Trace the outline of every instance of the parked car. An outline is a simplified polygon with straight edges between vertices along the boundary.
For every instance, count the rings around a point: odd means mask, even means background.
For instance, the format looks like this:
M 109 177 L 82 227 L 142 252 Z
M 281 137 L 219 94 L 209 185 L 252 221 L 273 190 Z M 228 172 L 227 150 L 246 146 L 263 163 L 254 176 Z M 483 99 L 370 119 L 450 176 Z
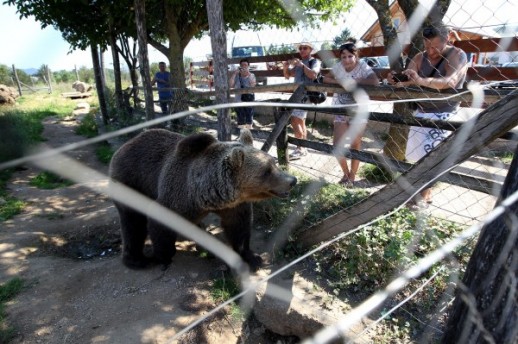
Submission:
M 366 61 L 369 66 L 373 68 L 389 68 L 389 61 L 388 56 L 382 56 L 378 57 L 365 57 L 361 58 L 361 60 Z

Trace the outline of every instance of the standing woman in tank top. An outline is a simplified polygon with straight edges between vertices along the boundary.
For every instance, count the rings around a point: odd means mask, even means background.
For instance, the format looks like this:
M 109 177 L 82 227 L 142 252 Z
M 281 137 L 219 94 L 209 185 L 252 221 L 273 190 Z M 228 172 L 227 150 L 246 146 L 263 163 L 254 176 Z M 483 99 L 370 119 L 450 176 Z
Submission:
M 468 66 L 466 53 L 460 49 L 448 44 L 449 34 L 449 29 L 441 24 L 425 27 L 422 32 L 425 51 L 415 55 L 408 67 L 403 73 L 408 77 L 408 81 L 396 82 L 390 72 L 387 77 L 388 82 L 396 87 L 417 86 L 426 87 L 438 90 L 462 88 L 465 81 Z M 406 159 L 410 161 L 418 161 L 432 150 L 451 134 L 452 132 L 436 128 L 411 127 L 406 148 Z M 422 118 L 438 120 L 447 120 L 458 111 L 460 102 L 456 101 L 441 100 L 430 102 L 417 102 L 416 118 Z M 417 207 L 427 207 L 432 201 L 430 188 L 421 191 L 421 199 L 413 201 Z

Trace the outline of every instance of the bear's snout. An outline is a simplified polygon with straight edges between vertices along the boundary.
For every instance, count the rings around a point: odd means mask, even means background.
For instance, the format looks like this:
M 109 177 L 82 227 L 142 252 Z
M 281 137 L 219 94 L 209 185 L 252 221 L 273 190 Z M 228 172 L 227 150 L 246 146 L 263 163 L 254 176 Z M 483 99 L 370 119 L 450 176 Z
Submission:
M 297 183 L 297 179 L 296 177 L 286 173 L 283 173 L 283 180 L 278 187 L 274 190 L 272 190 L 274 194 L 278 197 L 282 198 L 286 198 L 288 197 L 291 190 Z

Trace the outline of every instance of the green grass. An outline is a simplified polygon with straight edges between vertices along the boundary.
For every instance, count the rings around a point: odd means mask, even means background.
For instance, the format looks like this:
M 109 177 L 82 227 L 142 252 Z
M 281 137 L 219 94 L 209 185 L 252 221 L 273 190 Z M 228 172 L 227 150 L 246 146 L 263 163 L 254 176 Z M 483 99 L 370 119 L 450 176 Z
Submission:
M 7 220 L 22 212 L 24 207 L 26 203 L 15 198 L 9 195 L 5 188 L 7 181 L 10 179 L 14 169 L 6 169 L 4 170 L 0 170 L 0 223 Z
M 351 294 L 367 296 L 384 287 L 399 273 L 413 265 L 417 260 L 446 243 L 465 228 L 454 223 L 427 215 L 419 215 L 404 208 L 394 214 L 360 230 L 317 254 L 313 260 L 321 283 L 329 288 L 337 295 L 346 297 Z M 396 295 L 394 302 L 399 301 L 414 290 L 424 281 L 440 269 L 438 276 L 417 295 L 405 305 L 405 309 L 411 309 L 414 316 L 421 319 L 426 319 L 435 312 L 438 302 L 448 287 L 450 275 L 459 273 L 461 279 L 472 249 L 472 243 L 455 250 L 452 255 L 459 261 L 459 265 L 446 261 L 438 263 L 418 278 L 410 282 L 405 289 Z M 405 312 L 399 310 L 378 325 L 382 330 L 376 332 L 373 341 L 377 343 L 412 342 L 424 329 L 422 324 L 416 321 Z
M 50 172 L 45 171 L 40 173 L 36 177 L 32 178 L 29 182 L 30 185 L 43 189 L 53 189 L 70 186 L 74 183 Z
M 114 152 L 113 148 L 111 147 L 109 143 L 105 142 L 98 144 L 96 150 L 96 155 L 99 161 L 100 161 L 105 164 L 107 164 L 110 162 Z
M 23 280 L 19 278 L 15 278 L 5 283 L 0 285 L 0 343 L 7 343 L 13 339 L 15 335 L 15 330 L 11 327 L 6 324 L 6 319 L 5 304 L 13 298 L 20 293 L 24 286 Z
M 58 85 L 52 94 L 40 92 L 25 95 L 17 99 L 16 105 L 0 105 L 0 163 L 9 161 L 23 157 L 33 147 L 44 140 L 42 133 L 44 128 L 42 122 L 46 118 L 52 116 L 63 118 L 71 114 L 76 105 L 75 101 L 62 97 L 60 93 L 69 89 L 70 85 Z M 0 222 L 7 220 L 22 212 L 26 203 L 10 196 L 5 188 L 7 181 L 13 173 L 12 169 L 0 171 Z M 33 185 L 45 187 L 58 187 L 71 184 L 47 174 L 42 174 L 33 181 Z M 106 159 L 107 151 L 100 154 Z
M 322 185 L 315 195 L 308 195 L 307 190 L 310 185 L 314 181 L 302 174 L 294 173 L 297 177 L 298 181 L 296 185 L 291 192 L 289 198 L 284 199 L 276 198 L 254 204 L 254 220 L 261 224 L 273 227 L 278 227 L 290 214 L 299 215 L 303 220 L 302 226 L 308 226 L 317 222 L 345 208 L 358 202 L 369 194 L 361 189 L 347 189 L 340 185 L 332 183 Z
M 240 293 L 240 289 L 235 280 L 231 277 L 223 277 L 213 281 L 211 290 L 210 291 L 211 297 L 215 303 L 219 304 Z M 244 313 L 236 303 L 232 303 L 228 306 L 230 306 L 229 311 L 232 319 L 239 320 L 239 319 L 244 320 Z

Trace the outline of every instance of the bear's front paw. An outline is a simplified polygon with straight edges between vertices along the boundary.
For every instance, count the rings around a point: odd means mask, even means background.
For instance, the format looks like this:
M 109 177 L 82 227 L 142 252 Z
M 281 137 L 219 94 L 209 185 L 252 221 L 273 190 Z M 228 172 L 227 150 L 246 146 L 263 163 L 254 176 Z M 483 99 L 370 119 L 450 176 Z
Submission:
M 152 260 L 150 258 L 143 256 L 137 257 L 133 257 L 128 255 L 124 255 L 126 256 L 123 256 L 123 262 L 126 267 L 133 269 L 144 269 L 148 267 L 152 264 Z
M 259 255 L 255 254 L 251 251 L 246 252 L 248 253 L 243 254 L 243 258 L 248 264 L 252 272 L 256 272 L 262 265 L 263 261 L 261 257 Z
M 156 257 L 155 255 L 154 259 L 154 263 L 161 266 L 162 271 L 166 271 L 172 262 L 172 257 Z

